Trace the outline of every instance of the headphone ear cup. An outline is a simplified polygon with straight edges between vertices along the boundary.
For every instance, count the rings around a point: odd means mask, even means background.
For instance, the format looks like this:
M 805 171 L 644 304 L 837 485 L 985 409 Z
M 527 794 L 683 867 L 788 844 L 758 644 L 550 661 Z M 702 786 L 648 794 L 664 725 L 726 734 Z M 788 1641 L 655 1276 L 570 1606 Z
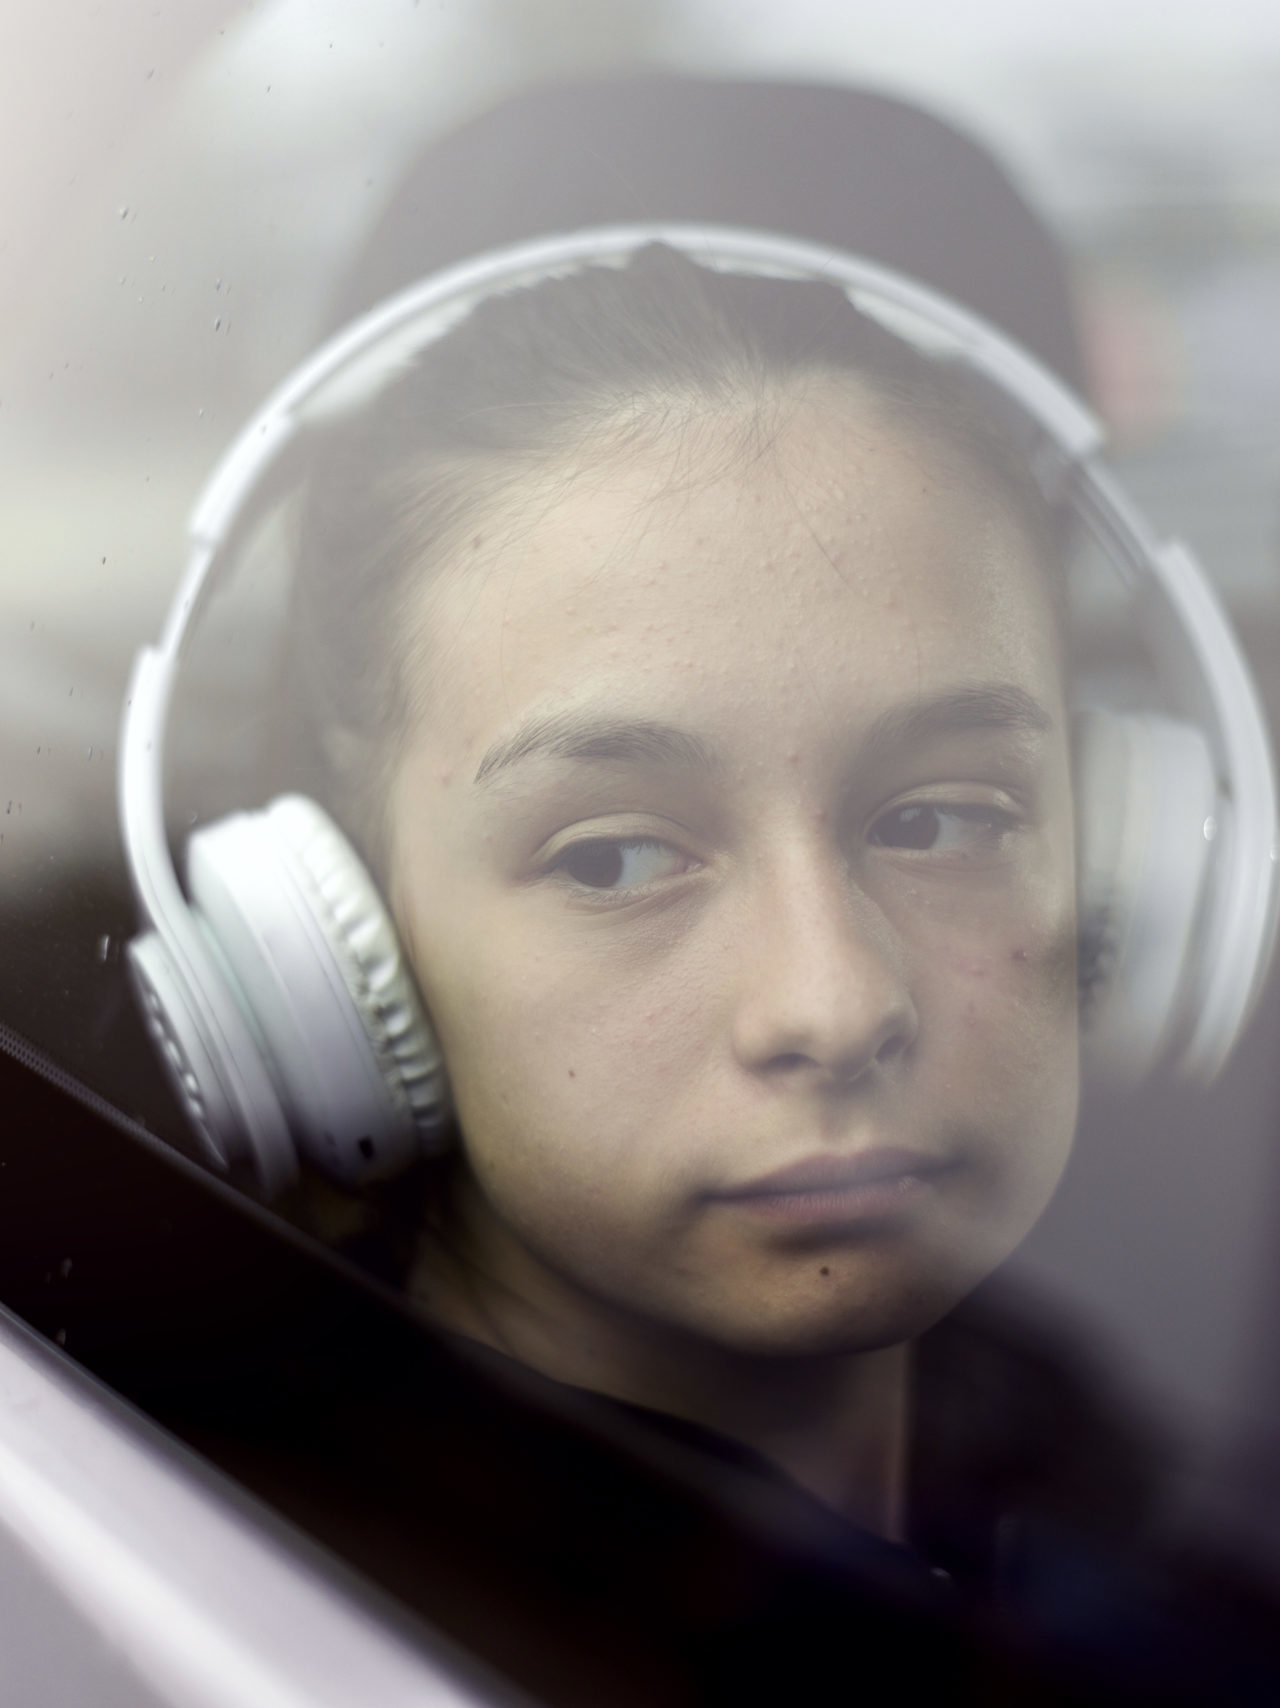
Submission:
M 448 1108 L 441 1056 L 385 907 L 368 872 L 336 826 L 313 801 L 287 795 L 260 813 L 236 814 L 197 833 L 188 844 L 187 875 L 193 906 L 214 942 L 283 1103 L 300 1151 L 321 1171 L 349 1189 L 391 1174 L 448 1142 Z
M 146 1027 L 207 1163 L 222 1175 L 249 1171 L 258 1190 L 268 1199 L 293 1183 L 297 1175 L 296 1151 L 283 1110 L 254 1037 L 250 1034 L 210 944 L 182 936 L 177 944 L 153 930 L 131 941 L 126 952 L 128 970 Z
M 1130 1084 L 1145 1075 L 1181 1040 L 1203 957 L 1199 951 L 1218 802 L 1215 766 L 1206 736 L 1194 725 L 1154 715 L 1127 715 L 1092 709 L 1075 715 L 1074 739 L 1082 1041 L 1086 1064 Z

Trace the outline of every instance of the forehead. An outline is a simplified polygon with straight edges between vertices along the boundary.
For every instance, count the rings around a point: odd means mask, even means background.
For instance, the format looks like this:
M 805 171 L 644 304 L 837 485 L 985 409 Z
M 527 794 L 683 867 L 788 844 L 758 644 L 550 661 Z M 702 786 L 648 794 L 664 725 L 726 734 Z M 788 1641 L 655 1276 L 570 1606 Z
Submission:
M 807 712 L 843 719 L 980 681 L 1013 681 L 1043 699 L 1058 694 L 1055 622 L 1045 573 L 1022 526 L 975 467 L 888 422 L 874 402 L 835 388 L 776 411 L 764 431 L 700 421 L 662 444 L 552 469 L 511 498 L 431 582 L 415 697 L 428 723 L 440 729 L 442 707 L 463 744 L 484 743 L 497 723 L 533 708 L 551 712 L 604 694 L 638 713 L 686 714 L 713 735 L 764 720 L 781 730 Z

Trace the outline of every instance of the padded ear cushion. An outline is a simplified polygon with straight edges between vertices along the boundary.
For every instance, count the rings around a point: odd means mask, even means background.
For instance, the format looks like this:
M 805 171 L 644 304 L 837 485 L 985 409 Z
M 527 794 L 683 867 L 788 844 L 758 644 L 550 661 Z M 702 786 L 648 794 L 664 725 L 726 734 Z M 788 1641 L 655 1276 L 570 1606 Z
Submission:
M 276 799 L 266 814 L 297 863 L 295 875 L 309 888 L 309 897 L 331 948 L 345 970 L 347 987 L 394 1096 L 405 1100 L 416 1138 L 423 1147 L 432 1148 L 448 1124 L 449 1109 L 441 1051 L 424 1010 L 413 975 L 406 964 L 393 921 L 369 873 L 337 826 L 314 802 L 294 794 Z
M 234 815 L 194 835 L 188 847 L 188 883 L 194 906 L 215 943 L 286 1107 L 301 1150 L 323 1171 L 348 1187 L 391 1174 L 424 1151 L 438 1149 L 447 1132 L 447 1097 L 440 1053 L 381 898 L 364 867 L 331 820 L 312 802 L 290 795 L 260 813 Z
M 1205 734 L 1194 725 L 1154 715 L 1123 715 L 1092 709 L 1077 714 L 1074 724 L 1077 832 L 1077 876 L 1083 1040 L 1087 1061 L 1113 1077 L 1135 1082 L 1179 1043 L 1197 996 L 1203 961 L 1198 944 L 1211 876 L 1212 843 L 1219 809 L 1215 767 Z

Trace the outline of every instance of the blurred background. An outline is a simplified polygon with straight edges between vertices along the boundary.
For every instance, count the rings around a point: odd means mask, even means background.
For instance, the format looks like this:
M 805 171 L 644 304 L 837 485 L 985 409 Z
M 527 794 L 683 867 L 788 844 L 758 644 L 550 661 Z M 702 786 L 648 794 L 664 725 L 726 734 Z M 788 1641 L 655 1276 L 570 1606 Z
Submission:
M 1186 538 L 1210 572 L 1238 625 L 1274 720 L 1280 705 L 1280 8 L 1260 0 L 1080 0 L 1069 10 L 1002 0 L 584 0 L 170 0 L 44 0 L 40 7 L 0 0 L 0 1017 L 131 1114 L 177 1136 L 167 1097 L 125 1044 L 118 945 L 131 924 L 114 821 L 114 759 L 120 705 L 132 653 L 158 630 L 181 562 L 184 518 L 208 470 L 243 419 L 326 330 L 333 288 L 428 140 L 525 86 L 572 75 L 645 70 L 851 83 L 915 100 L 987 145 L 1054 230 L 1066 253 L 1091 386 L 1128 484 L 1162 530 Z M 1171 1458 L 1185 1515 L 1280 1572 L 1280 1148 L 1280 1005 L 1272 989 L 1234 1066 L 1207 1095 L 1168 1084 L 1090 1102 L 1064 1191 L 1015 1267 L 1020 1284 L 1129 1386 Z M 239 736 L 233 708 L 209 706 L 203 724 L 211 763 Z

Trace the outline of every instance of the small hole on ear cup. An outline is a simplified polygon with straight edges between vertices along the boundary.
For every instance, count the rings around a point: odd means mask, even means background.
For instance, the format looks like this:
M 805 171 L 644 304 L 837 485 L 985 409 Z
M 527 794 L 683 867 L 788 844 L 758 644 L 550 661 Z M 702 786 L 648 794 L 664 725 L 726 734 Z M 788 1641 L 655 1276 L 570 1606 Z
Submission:
M 367 1160 L 372 1160 L 375 1155 L 375 1147 L 373 1139 L 368 1136 L 362 1136 L 357 1142 L 357 1147 L 363 1157 Z

